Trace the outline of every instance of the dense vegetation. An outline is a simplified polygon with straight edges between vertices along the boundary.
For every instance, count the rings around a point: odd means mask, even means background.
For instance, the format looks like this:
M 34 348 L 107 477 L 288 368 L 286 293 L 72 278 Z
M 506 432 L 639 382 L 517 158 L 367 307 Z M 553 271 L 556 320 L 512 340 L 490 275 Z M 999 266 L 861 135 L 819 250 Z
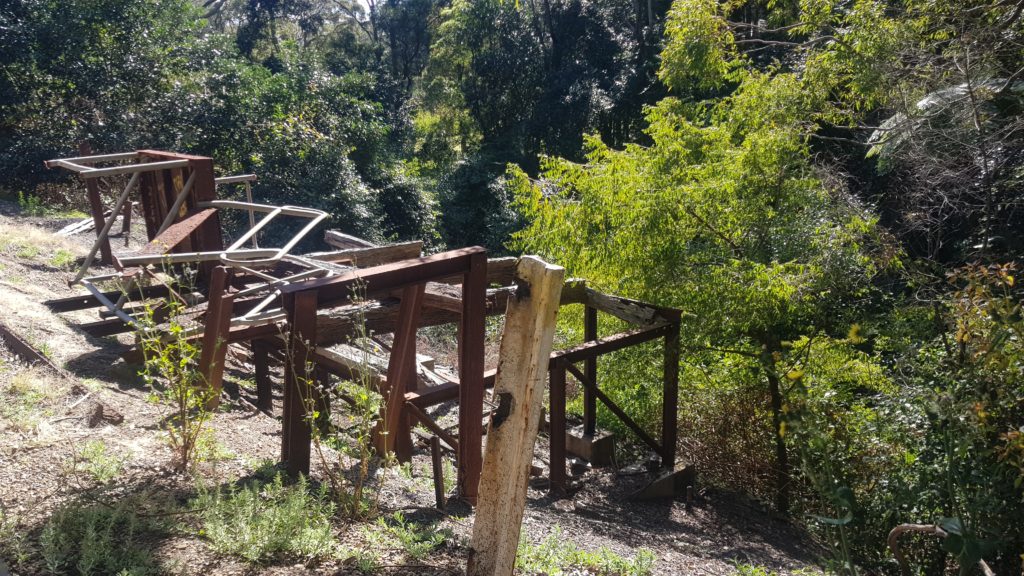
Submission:
M 259 172 L 258 199 L 328 208 L 338 228 L 375 239 L 419 237 L 437 246 L 482 243 L 493 249 L 539 252 L 607 290 L 685 310 L 682 426 L 686 456 L 698 463 L 702 477 L 761 498 L 834 545 L 837 573 L 894 569 L 884 547 L 886 532 L 900 522 L 941 522 L 953 537 L 913 545 L 916 562 L 929 574 L 987 559 L 1000 574 L 1020 572 L 1024 540 L 1024 322 L 1017 273 L 1024 250 L 1024 18 L 1024 2 L 1004 0 L 647 0 L 196 0 L 20 0 L 0 6 L 0 187 L 59 203 L 68 187 L 60 174 L 43 170 L 42 159 L 71 154 L 82 139 L 101 151 L 149 147 L 212 155 L 223 170 Z M 608 368 L 610 393 L 639 414 L 656 414 L 658 399 L 643 383 L 643 353 Z

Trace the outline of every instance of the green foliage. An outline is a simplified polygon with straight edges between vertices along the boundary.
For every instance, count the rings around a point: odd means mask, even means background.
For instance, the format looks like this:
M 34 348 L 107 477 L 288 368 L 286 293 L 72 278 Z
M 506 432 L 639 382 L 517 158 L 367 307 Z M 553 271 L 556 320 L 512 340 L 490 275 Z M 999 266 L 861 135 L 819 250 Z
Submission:
M 137 501 L 130 499 L 107 505 L 90 505 L 72 504 L 59 509 L 46 521 L 40 537 L 40 551 L 48 571 L 53 574 L 72 574 L 84 576 L 106 574 L 126 574 L 137 576 L 162 573 L 153 555 L 151 534 L 160 532 L 162 528 L 150 519 L 136 514 Z
M 432 524 L 421 524 L 416 522 L 408 521 L 400 511 L 388 516 L 379 518 L 372 529 L 366 530 L 366 535 L 370 544 L 376 547 L 393 547 L 395 542 L 410 560 L 422 561 L 432 552 L 443 545 L 453 537 L 453 533 L 448 529 L 439 530 Z
M 547 574 L 552 575 L 581 570 L 600 576 L 648 576 L 653 573 L 653 566 L 656 559 L 654 553 L 645 548 L 638 549 L 632 559 L 625 558 L 603 546 L 592 552 L 578 549 L 573 543 L 565 538 L 560 528 L 556 529 L 538 544 L 531 544 L 526 536 L 521 536 L 516 558 L 516 569 L 525 574 Z
M 212 415 L 208 408 L 216 393 L 204 381 L 198 365 L 201 350 L 190 336 L 188 328 L 172 320 L 167 325 L 165 330 L 155 330 L 154 311 L 147 307 L 138 331 L 139 345 L 144 357 L 144 366 L 140 374 L 150 388 L 150 399 L 167 411 L 163 423 L 167 438 L 173 452 L 173 466 L 180 471 L 187 471 L 195 462 L 205 428 Z M 184 308 L 184 303 L 173 301 L 169 303 L 171 317 Z
M 283 484 L 279 474 L 272 481 L 266 484 L 232 485 L 226 490 L 200 488 L 199 495 L 190 503 L 203 524 L 199 534 L 209 540 L 211 547 L 218 552 L 234 555 L 255 563 L 263 563 L 284 558 L 306 560 L 325 558 L 335 555 L 339 550 L 330 522 L 334 509 L 324 486 L 312 493 L 306 479 L 302 476 L 296 484 L 289 486 Z
M 75 468 L 84 471 L 97 483 L 104 484 L 109 482 L 117 477 L 123 472 L 124 460 L 116 454 L 110 452 L 106 444 L 100 440 L 95 440 L 87 443 L 77 453 L 75 459 Z

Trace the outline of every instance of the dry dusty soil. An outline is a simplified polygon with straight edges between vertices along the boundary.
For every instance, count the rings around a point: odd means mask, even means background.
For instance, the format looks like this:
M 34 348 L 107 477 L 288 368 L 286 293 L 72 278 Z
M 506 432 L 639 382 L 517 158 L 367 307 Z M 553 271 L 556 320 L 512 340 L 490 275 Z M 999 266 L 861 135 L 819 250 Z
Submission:
M 141 367 L 122 358 L 135 342 L 131 334 L 94 339 L 75 327 L 79 323 L 97 320 L 96 310 L 54 314 L 40 302 L 77 293 L 66 285 L 93 236 L 89 232 L 63 240 L 52 233 L 75 218 L 28 217 L 6 202 L 0 205 L 0 321 L 47 355 L 65 374 L 22 364 L 4 347 L 0 352 L 0 574 L 51 574 L 40 552 L 40 538 L 58 511 L 76 506 L 111 506 L 123 501 L 133 502 L 140 517 L 161 517 L 163 529 L 140 537 L 160 572 L 172 574 L 356 574 L 361 567 L 344 555 L 326 559 L 276 558 L 258 565 L 214 551 L 188 505 L 199 485 L 223 487 L 273 465 L 279 456 L 280 390 L 275 391 L 274 414 L 263 414 L 252 407 L 251 368 L 244 353 L 232 353 L 225 386 L 226 400 L 211 420 L 214 441 L 207 443 L 203 460 L 191 474 L 180 474 L 170 468 L 170 452 L 162 432 L 167 410 L 149 399 L 149 393 L 138 373 Z M 764 567 L 766 573 L 816 572 L 817 550 L 803 533 L 725 491 L 701 488 L 690 505 L 684 499 L 638 502 L 627 497 L 649 480 L 646 474 L 606 468 L 587 471 L 573 479 L 575 490 L 565 499 L 550 498 L 543 477 L 531 480 L 523 535 L 532 544 L 546 540 L 589 552 L 604 548 L 629 560 L 643 547 L 654 554 L 653 574 L 735 574 L 738 565 Z M 348 549 L 371 555 L 380 574 L 461 574 L 473 519 L 472 510 L 452 497 L 445 512 L 435 511 L 429 452 L 421 444 L 411 467 L 377 472 L 380 513 L 403 511 L 409 521 L 449 532 L 433 551 L 416 561 L 394 539 L 366 539 L 374 520 L 333 519 L 334 536 Z M 101 480 L 89 467 L 113 461 L 113 478 Z M 588 574 L 587 568 L 563 566 L 566 574 Z M 319 462 L 311 473 L 313 484 L 324 477 Z M 539 444 L 537 463 L 544 465 L 546 448 Z M 327 449 L 328 461 L 341 458 Z

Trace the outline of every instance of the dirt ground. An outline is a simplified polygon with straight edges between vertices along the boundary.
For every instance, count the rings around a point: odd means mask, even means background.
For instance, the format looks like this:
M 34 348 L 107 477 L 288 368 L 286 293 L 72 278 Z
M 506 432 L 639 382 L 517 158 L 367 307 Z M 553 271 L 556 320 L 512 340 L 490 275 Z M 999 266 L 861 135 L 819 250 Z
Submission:
M 0 320 L 69 373 L 69 379 L 42 368 L 28 368 L 0 346 L 0 542 L 0 575 L 49 573 L 39 560 L 13 558 L 18 548 L 32 550 L 53 512 L 72 502 L 115 502 L 141 492 L 167 504 L 162 510 L 178 509 L 196 493 L 196 477 L 175 473 L 169 466 L 170 452 L 160 430 L 165 411 L 150 399 L 136 366 L 121 357 L 133 344 L 132 334 L 96 339 L 75 328 L 78 323 L 97 320 L 96 310 L 53 314 L 41 302 L 78 293 L 67 286 L 76 260 L 84 255 L 93 234 L 86 233 L 62 240 L 51 233 L 78 218 L 30 217 L 19 214 L 16 206 L 0 202 Z M 815 571 L 816 548 L 803 533 L 725 491 L 701 487 L 690 505 L 683 499 L 642 502 L 630 500 L 629 495 L 650 480 L 645 472 L 629 473 L 636 467 L 592 469 L 573 479 L 575 489 L 568 498 L 552 500 L 543 477 L 531 480 L 523 533 L 535 543 L 553 534 L 587 551 L 603 547 L 628 558 L 644 547 L 655 554 L 654 574 L 734 574 L 737 564 L 760 566 L 782 574 L 800 570 Z M 229 399 L 212 419 L 215 446 L 195 473 L 206 486 L 227 485 L 278 459 L 280 435 L 280 389 L 276 390 L 273 417 L 253 409 L 254 396 L 247 384 L 253 372 L 244 355 L 233 353 L 224 388 Z M 454 535 L 422 562 L 412 562 L 398 549 L 379 550 L 381 574 L 461 574 L 472 524 L 472 510 L 452 497 L 444 514 L 434 509 L 429 450 L 420 445 L 411 468 L 385 470 L 380 506 L 384 513 L 402 509 L 408 519 L 450 529 Z M 153 544 L 165 572 L 176 574 L 321 574 L 356 573 L 356 568 L 342 561 L 256 566 L 214 552 L 183 513 L 182 527 L 163 534 Z M 84 446 L 98 440 L 123 463 L 123 472 L 104 488 L 83 477 L 76 466 Z M 363 525 L 339 519 L 335 524 L 338 539 L 359 547 Z M 539 464 L 547 458 L 543 437 L 537 451 Z M 317 464 L 311 474 L 315 482 L 323 474 Z

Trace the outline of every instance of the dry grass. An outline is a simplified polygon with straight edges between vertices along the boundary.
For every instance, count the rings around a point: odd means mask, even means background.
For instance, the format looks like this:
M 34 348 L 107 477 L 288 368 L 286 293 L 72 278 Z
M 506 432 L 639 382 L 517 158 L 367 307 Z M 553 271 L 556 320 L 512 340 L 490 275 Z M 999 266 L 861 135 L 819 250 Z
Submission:
M 45 263 L 59 269 L 65 269 L 70 267 L 78 257 L 85 255 L 82 247 L 77 245 L 65 238 L 56 236 L 49 232 L 32 225 L 22 224 L 0 223 L 0 255 L 15 260 L 32 263 Z
M 10 360 L 4 360 L 0 366 L 0 430 L 8 430 L 24 433 L 32 433 L 44 418 L 52 415 L 57 401 L 62 397 L 64 392 L 62 383 L 58 381 L 45 370 L 40 368 L 26 367 Z

